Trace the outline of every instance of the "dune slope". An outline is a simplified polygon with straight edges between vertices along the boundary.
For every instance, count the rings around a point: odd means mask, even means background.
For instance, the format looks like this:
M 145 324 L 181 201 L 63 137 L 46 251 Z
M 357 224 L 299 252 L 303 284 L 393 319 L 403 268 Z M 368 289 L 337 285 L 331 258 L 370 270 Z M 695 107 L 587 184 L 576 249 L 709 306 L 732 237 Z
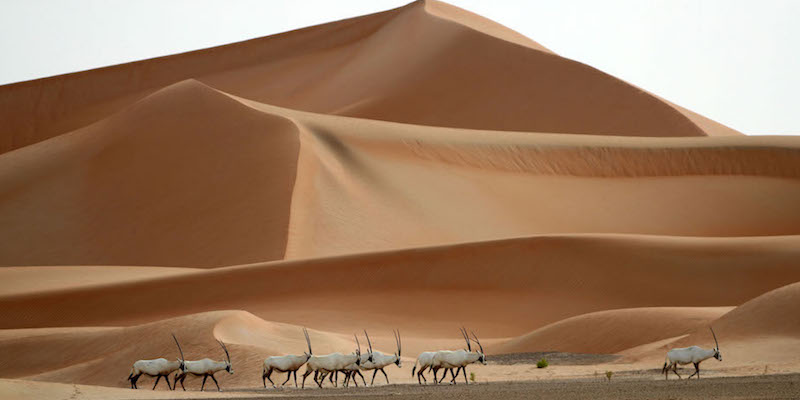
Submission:
M 698 122 L 693 115 L 637 88 L 590 67 L 553 54 L 536 43 L 500 25 L 440 2 L 426 1 L 380 13 L 198 51 L 20 83 L 0 87 L 0 152 L 16 149 L 77 129 L 114 113 L 157 89 L 192 77 L 214 87 L 246 98 L 303 110 L 419 124 L 484 129 L 645 136 L 704 136 L 710 134 L 736 134 L 732 129 Z
M 0 159 L 0 219 L 4 228 L 0 232 L 0 265 L 146 265 L 207 267 L 279 259 L 284 256 L 288 217 L 299 144 L 295 125 L 284 118 L 255 111 L 197 82 L 185 81 L 153 94 L 113 117 L 58 138 L 3 155 Z

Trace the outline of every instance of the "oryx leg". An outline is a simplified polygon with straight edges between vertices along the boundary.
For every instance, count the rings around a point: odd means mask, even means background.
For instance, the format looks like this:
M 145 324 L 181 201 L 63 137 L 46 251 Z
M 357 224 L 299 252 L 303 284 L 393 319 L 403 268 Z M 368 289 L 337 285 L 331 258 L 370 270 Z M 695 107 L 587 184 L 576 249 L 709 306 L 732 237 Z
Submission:
M 451 383 L 456 384 L 457 384 L 456 379 L 459 374 L 461 370 L 461 367 L 457 367 L 455 371 L 455 374 L 453 374 L 453 369 L 450 369 L 451 375 Z
M 362 381 L 365 387 L 367 386 L 364 375 L 359 371 L 354 371 L 353 379 L 354 381 L 356 380 L 355 376 L 356 374 L 362 378 Z
M 153 390 L 154 390 L 162 376 L 161 375 L 157 375 L 157 377 L 154 385 L 152 389 Z
M 214 382 L 217 387 L 219 392 L 221 392 L 221 388 L 219 387 L 218 383 L 215 378 L 213 374 L 210 375 L 210 376 Z
M 322 388 L 322 384 L 324 381 L 324 373 L 319 373 L 319 371 L 315 371 L 314 379 L 320 388 Z M 322 375 L 321 379 L 319 379 L 319 375 Z
M 439 368 L 433 367 L 431 369 L 433 372 L 433 380 L 434 384 L 438 384 L 437 373 Z
M 693 363 L 694 366 L 696 370 L 696 372 L 690 375 L 687 379 L 687 380 L 691 378 L 692 376 L 697 375 L 697 376 L 699 380 L 699 363 Z
M 380 370 L 383 374 L 385 377 L 387 384 L 387 385 L 389 384 L 389 380 L 387 375 L 384 369 L 382 368 L 380 368 Z
M 186 375 L 182 375 L 180 378 L 176 378 L 176 381 L 174 385 L 176 387 L 178 379 L 179 379 L 183 390 L 185 391 L 186 390 L 184 384 L 184 380 L 185 382 Z
M 140 374 L 141 375 L 132 376 L 131 379 L 131 388 L 133 389 L 137 389 L 136 382 L 139 378 L 142 375 Z
M 295 370 L 293 371 L 294 375 L 293 373 L 294 379 L 294 381 L 296 388 L 298 387 L 297 382 L 297 370 Z
M 203 380 L 201 386 L 201 391 L 203 391 L 204 390 L 204 386 L 208 377 L 208 375 L 204 375 Z
M 304 388 L 304 384 L 306 379 L 308 375 L 310 375 L 312 371 L 310 371 L 307 367 L 307 369 L 304 373 L 302 379 L 302 388 Z
M 425 383 L 427 383 L 427 379 L 424 377 L 423 372 L 425 370 L 429 367 L 427 366 L 422 366 L 418 372 L 417 375 L 419 384 L 422 384 L 422 381 L 419 379 L 421 378 L 425 380 Z
M 374 385 L 374 380 L 377 374 L 379 369 L 374 369 L 374 371 L 372 379 L 370 385 Z
M 263 375 L 262 378 L 264 384 L 264 388 L 266 388 L 266 380 L 269 380 L 273 387 L 274 389 L 275 387 L 275 386 L 274 382 L 270 378 L 273 371 L 273 368 L 269 368 Z
M 676 363 L 675 363 L 672 368 L 673 372 L 680 378 L 678 379 L 682 379 L 682 378 L 677 372 L 677 368 L 678 364 Z
M 290 379 L 292 375 L 292 370 L 288 371 L 286 380 L 280 385 L 283 386 L 290 380 Z

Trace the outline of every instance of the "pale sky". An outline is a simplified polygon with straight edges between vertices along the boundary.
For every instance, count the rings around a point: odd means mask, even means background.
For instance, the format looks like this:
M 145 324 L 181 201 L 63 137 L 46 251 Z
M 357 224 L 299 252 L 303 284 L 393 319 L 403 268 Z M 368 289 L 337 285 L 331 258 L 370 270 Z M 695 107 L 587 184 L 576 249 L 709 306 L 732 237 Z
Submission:
M 527 36 L 563 56 L 586 63 L 747 134 L 800 134 L 800 1 L 786 0 L 489 0 L 454 0 L 450 3 L 490 18 Z M 220 45 L 402 6 L 408 1 L 374 0 L 301 0 L 271 1 L 241 0 L 82 0 L 60 1 L 30 0 L 0 0 L 0 85 Z

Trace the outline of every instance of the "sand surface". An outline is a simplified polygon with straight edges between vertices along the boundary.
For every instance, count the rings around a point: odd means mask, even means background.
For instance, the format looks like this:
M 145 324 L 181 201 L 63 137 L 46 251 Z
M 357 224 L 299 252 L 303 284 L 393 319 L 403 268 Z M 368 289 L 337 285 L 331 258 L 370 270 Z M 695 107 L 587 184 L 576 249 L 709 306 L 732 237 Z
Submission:
M 169 334 L 178 335 L 188 359 L 223 358 L 216 339 L 228 343 L 236 373 L 219 373 L 220 385 L 238 390 L 234 397 L 259 396 L 261 363 L 266 356 L 303 353 L 302 327 L 308 327 L 315 354 L 354 351 L 352 334 L 368 328 L 377 350 L 394 354 L 393 328 L 403 333 L 403 367 L 386 369 L 395 386 L 371 389 L 374 396 L 519 397 L 537 391 L 574 399 L 594 393 L 599 398 L 729 398 L 738 392 L 750 398 L 783 398 L 794 386 L 799 366 L 800 324 L 800 136 L 749 137 L 545 47 L 481 16 L 435 1 L 419 1 L 397 9 L 204 50 L 9 85 L 0 86 L 0 362 L 1 397 L 159 398 L 149 390 L 129 391 L 126 379 L 134 360 L 179 356 Z M 416 355 L 423 351 L 461 348 L 460 325 L 480 335 L 490 365 L 469 367 L 483 384 L 471 388 L 416 388 L 410 374 Z M 659 382 L 665 352 L 674 347 L 715 345 L 707 327 L 714 326 L 724 361 L 703 362 L 704 379 L 693 386 Z M 537 370 L 533 357 L 554 357 L 551 367 Z M 604 371 L 614 371 L 620 383 L 600 383 Z M 350 389 L 318 393 L 324 396 L 358 393 Z M 281 397 L 306 394 L 281 390 Z

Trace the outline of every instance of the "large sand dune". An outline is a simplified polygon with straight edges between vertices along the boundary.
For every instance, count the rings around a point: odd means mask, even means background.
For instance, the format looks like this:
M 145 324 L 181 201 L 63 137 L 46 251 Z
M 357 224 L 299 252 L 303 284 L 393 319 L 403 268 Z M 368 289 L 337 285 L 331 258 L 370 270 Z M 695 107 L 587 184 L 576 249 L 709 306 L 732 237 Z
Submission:
M 391 329 L 401 329 L 408 359 L 422 351 L 463 346 L 456 329 L 464 324 L 481 336 L 489 353 L 557 351 L 622 355 L 609 369 L 658 367 L 668 347 L 709 343 L 708 325 L 716 327 L 729 373 L 754 373 L 767 362 L 785 372 L 800 372 L 800 359 L 785 350 L 800 343 L 797 314 L 800 246 L 800 137 L 748 137 L 581 63 L 569 60 L 501 25 L 443 3 L 427 1 L 380 13 L 199 51 L 4 86 L 0 90 L 0 274 L 0 378 L 123 387 L 133 360 L 176 355 L 169 333 L 179 335 L 189 358 L 222 357 L 214 338 L 229 342 L 237 374 L 223 378 L 226 385 L 257 386 L 263 356 L 304 351 L 301 327 L 309 327 L 316 352 L 353 351 L 352 333 L 368 328 L 382 352 L 394 352 Z M 67 388 L 0 381 L 8 393 L 67 393 Z M 519 368 L 491 366 L 488 380 L 528 378 Z M 408 371 L 391 370 L 392 379 L 407 382 Z M 588 372 L 579 368 L 555 370 L 571 376 Z M 97 396 L 115 393 L 83 388 Z

